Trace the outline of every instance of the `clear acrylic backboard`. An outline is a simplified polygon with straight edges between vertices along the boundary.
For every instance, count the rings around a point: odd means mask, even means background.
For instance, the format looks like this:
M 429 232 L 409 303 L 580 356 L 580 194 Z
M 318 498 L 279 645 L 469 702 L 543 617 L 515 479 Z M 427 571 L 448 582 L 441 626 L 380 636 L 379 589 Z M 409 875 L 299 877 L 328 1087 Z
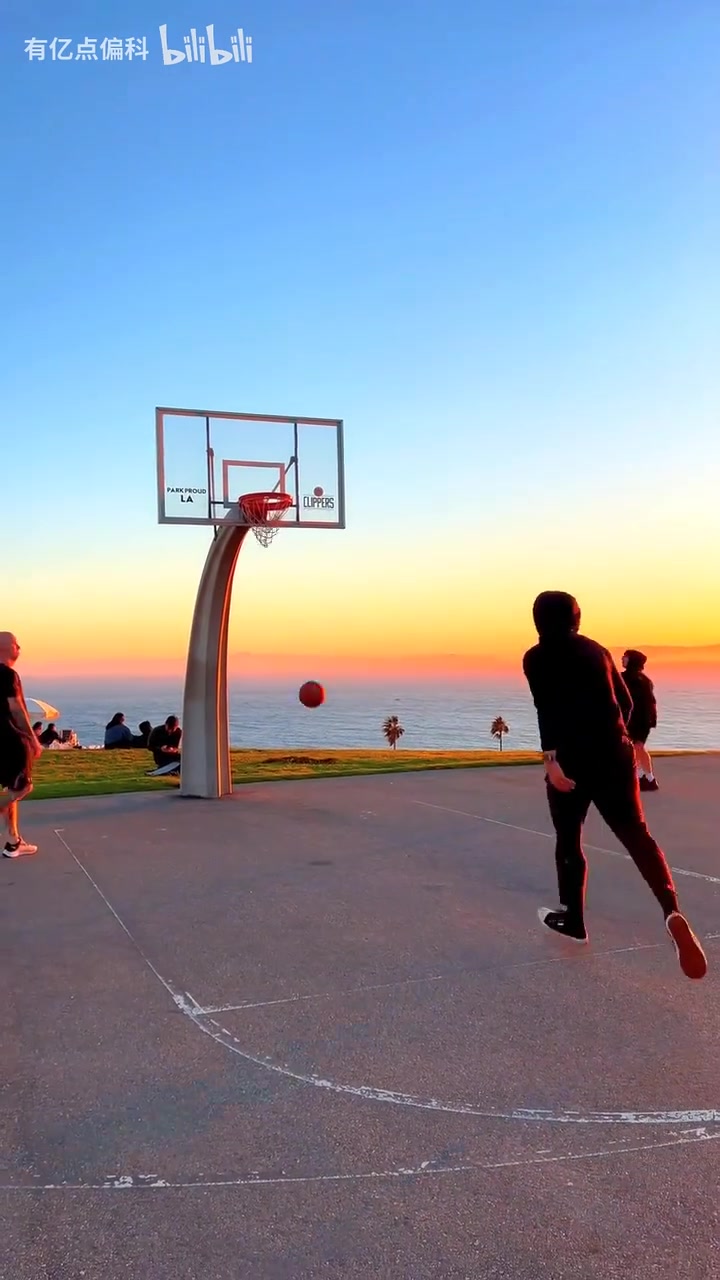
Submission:
M 291 500 L 280 521 L 280 527 L 345 529 L 345 506 L 343 420 L 162 408 L 157 408 L 156 415 L 158 518 L 160 523 L 200 525 L 247 524 L 238 504 L 242 495 L 262 491 L 287 494 Z

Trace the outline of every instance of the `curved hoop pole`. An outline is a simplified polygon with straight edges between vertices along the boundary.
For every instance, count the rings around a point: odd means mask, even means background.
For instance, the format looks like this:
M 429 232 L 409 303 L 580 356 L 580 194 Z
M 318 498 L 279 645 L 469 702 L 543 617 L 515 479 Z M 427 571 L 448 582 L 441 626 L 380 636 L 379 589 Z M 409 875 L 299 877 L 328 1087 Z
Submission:
M 184 692 L 181 784 L 180 794 L 187 797 L 216 799 L 232 793 L 227 684 L 228 629 L 233 578 L 240 549 L 249 530 L 247 526 L 230 525 L 220 529 L 209 550 L 198 588 L 189 644 Z

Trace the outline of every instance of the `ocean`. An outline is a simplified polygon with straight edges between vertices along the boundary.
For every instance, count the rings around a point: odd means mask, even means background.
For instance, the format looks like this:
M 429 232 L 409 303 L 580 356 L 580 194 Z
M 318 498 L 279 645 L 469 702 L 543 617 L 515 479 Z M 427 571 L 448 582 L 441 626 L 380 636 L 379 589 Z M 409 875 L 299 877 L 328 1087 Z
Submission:
M 328 686 L 326 704 L 313 711 L 300 706 L 295 685 L 234 682 L 230 694 L 230 733 L 232 746 L 254 748 L 382 748 L 385 744 L 380 725 L 388 715 L 397 715 L 405 731 L 398 749 L 476 750 L 497 747 L 489 732 L 494 718 L 501 715 L 509 726 L 505 749 L 538 749 L 538 737 L 534 708 L 525 687 L 508 681 L 401 683 L 342 683 Z M 182 716 L 182 681 L 112 681 L 84 683 L 46 680 L 26 682 L 26 694 L 40 697 L 62 711 L 59 727 L 75 729 L 83 746 L 102 745 L 105 724 L 116 711 L 122 711 L 134 733 L 141 719 L 157 724 L 173 713 Z M 720 749 L 720 688 L 656 684 L 660 724 L 651 739 L 651 748 Z

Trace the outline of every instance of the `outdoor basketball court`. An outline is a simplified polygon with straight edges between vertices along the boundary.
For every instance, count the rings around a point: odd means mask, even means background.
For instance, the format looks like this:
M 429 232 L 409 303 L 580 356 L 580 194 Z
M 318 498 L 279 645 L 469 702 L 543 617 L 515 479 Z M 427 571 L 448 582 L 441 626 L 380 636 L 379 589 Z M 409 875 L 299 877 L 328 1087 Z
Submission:
M 682 904 L 705 941 L 711 970 L 703 983 L 683 979 L 650 892 L 599 821 L 590 820 L 589 949 L 542 936 L 535 909 L 554 903 L 553 852 L 539 769 L 523 768 L 454 771 L 250 786 L 219 805 L 162 794 L 27 805 L 26 833 L 42 845 L 37 859 L 2 865 L 5 1113 L 2 1146 L 3 1274 L 16 1280 L 197 1280 L 303 1280 L 307 1277 L 547 1280 L 718 1276 L 720 1261 L 717 1187 L 720 1128 L 720 866 L 717 855 L 717 756 L 660 761 L 661 791 L 646 807 L 676 873 Z

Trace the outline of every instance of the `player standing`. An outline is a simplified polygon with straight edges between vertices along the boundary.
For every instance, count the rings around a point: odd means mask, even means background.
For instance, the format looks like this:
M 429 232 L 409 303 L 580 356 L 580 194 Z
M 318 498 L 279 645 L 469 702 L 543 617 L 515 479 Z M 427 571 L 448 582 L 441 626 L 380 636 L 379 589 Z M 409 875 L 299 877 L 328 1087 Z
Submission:
M 0 812 L 6 821 L 7 835 L 3 850 L 3 857 L 14 858 L 37 853 L 37 847 L 21 838 L 18 827 L 18 804 L 32 789 L 32 771 L 34 760 L 41 755 L 42 749 L 34 732 L 27 709 L 20 678 L 14 668 L 21 648 L 11 632 L 0 632 L 0 786 L 5 794 L 0 794 Z
M 626 651 L 622 658 L 623 678 L 630 694 L 633 706 L 628 727 L 628 732 L 635 749 L 640 791 L 658 791 L 659 787 L 653 771 L 652 759 L 646 745 L 650 733 L 657 725 L 657 705 L 652 682 L 644 670 L 647 660 L 646 655 L 639 651 L 630 649 Z

